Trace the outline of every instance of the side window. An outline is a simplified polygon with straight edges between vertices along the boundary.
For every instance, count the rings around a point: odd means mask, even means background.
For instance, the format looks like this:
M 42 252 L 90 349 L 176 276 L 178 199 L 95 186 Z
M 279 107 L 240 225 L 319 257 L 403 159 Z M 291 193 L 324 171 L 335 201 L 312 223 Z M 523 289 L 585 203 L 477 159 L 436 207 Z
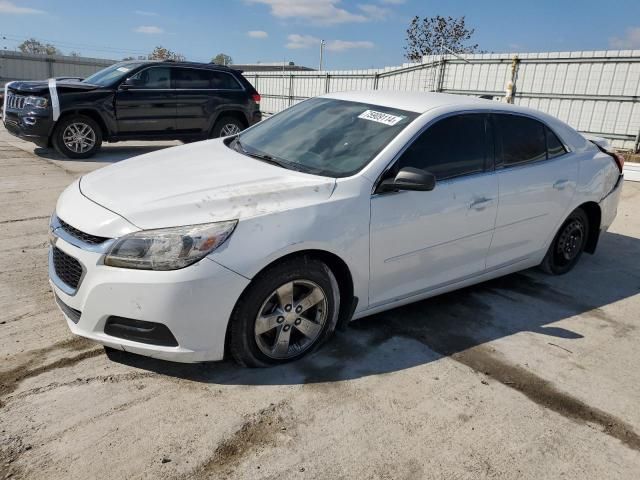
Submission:
M 547 145 L 548 158 L 551 159 L 563 155 L 567 152 L 564 146 L 560 141 L 554 132 L 545 126 L 546 139 Z
M 184 68 L 173 68 L 174 76 L 174 82 L 175 88 L 182 89 L 207 89 L 211 88 L 210 84 L 209 75 L 210 72 L 204 70 Z
M 211 82 L 211 88 L 218 89 L 232 89 L 237 90 L 241 89 L 241 86 L 237 80 L 230 74 L 222 72 L 212 71 L 209 74 Z
M 446 118 L 431 126 L 416 139 L 405 151 L 394 167 L 394 173 L 406 166 L 420 168 L 433 174 L 440 180 L 485 171 L 486 152 L 485 114 L 464 114 Z
M 545 126 L 541 123 L 533 119 L 515 115 L 499 114 L 495 116 L 497 129 L 500 140 L 501 138 L 502 152 L 501 157 L 502 163 L 505 167 L 527 163 L 545 159 L 547 158 L 547 151 L 545 135 Z
M 152 67 L 143 70 L 131 77 L 132 85 L 137 89 L 170 89 L 170 69 L 167 67 Z

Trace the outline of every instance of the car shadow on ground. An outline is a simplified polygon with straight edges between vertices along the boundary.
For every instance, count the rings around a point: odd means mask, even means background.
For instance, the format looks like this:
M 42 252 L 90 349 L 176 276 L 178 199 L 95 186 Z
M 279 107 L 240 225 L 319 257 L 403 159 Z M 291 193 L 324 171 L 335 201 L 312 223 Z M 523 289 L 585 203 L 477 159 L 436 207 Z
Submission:
M 171 147 L 181 145 L 181 143 L 177 142 L 173 144 L 143 145 L 129 145 L 105 144 L 100 151 L 92 157 L 85 159 L 73 159 L 67 158 L 59 154 L 52 148 L 47 148 L 35 147 L 34 154 L 41 158 L 52 160 L 68 162 L 110 163 L 114 163 L 144 154 Z
M 610 329 L 612 337 L 622 336 L 638 327 L 608 317 L 602 307 L 640 293 L 640 239 L 607 232 L 601 239 L 599 249 L 595 256 L 584 255 L 577 267 L 570 273 L 559 277 L 548 276 L 535 269 L 513 274 L 352 322 L 319 350 L 297 362 L 268 369 L 242 369 L 230 361 L 196 364 L 181 364 L 166 362 L 112 350 L 108 354 L 113 361 L 161 374 L 214 384 L 255 385 L 277 385 L 340 381 L 399 371 L 460 353 L 495 340 L 524 332 L 540 335 L 546 344 L 571 352 L 571 342 L 581 339 L 579 324 L 575 331 L 550 324 L 581 314 L 579 321 L 593 323 L 599 328 Z

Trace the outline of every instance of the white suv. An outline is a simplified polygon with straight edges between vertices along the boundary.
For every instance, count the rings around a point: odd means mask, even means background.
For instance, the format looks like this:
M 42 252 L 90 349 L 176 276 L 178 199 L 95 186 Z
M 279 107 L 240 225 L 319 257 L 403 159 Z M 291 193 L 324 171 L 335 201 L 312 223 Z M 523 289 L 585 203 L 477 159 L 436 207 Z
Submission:
M 333 94 L 304 101 L 232 137 L 196 143 L 151 153 L 95 171 L 69 186 L 60 197 L 51 222 L 50 280 L 58 302 L 73 332 L 111 347 L 163 359 L 187 362 L 223 359 L 226 347 L 239 363 L 250 366 L 264 366 L 297 359 L 329 337 L 337 324 L 537 265 L 556 275 L 568 272 L 584 252 L 594 253 L 599 236 L 615 218 L 622 182 L 622 166 L 619 157 L 601 149 L 557 119 L 532 110 L 484 100 L 440 94 L 373 91 Z

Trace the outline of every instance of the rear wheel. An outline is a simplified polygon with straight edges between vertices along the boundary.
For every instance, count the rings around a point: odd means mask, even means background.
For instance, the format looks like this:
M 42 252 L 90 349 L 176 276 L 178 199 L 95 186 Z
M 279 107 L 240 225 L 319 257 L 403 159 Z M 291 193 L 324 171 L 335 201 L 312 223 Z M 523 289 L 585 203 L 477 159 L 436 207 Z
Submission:
M 241 132 L 245 127 L 243 123 L 238 119 L 234 117 L 228 116 L 224 116 L 218 120 L 212 129 L 211 138 L 225 137 L 235 135 Z
M 242 365 L 252 367 L 262 367 L 284 363 L 298 359 L 314 349 L 330 336 L 336 325 L 339 308 L 339 289 L 334 275 L 324 263 L 311 258 L 301 258 L 284 262 L 270 269 L 256 278 L 239 300 L 231 317 L 230 336 L 230 351 L 235 360 Z
M 102 142 L 102 132 L 100 126 L 92 118 L 82 115 L 75 115 L 66 117 L 59 121 L 55 128 L 52 140 L 53 145 L 57 152 L 68 158 L 77 159 L 87 158 L 92 156 L 100 149 Z
M 555 275 L 560 275 L 569 272 L 577 263 L 586 245 L 589 229 L 588 217 L 582 209 L 578 208 L 572 212 L 557 233 L 540 267 L 546 272 Z

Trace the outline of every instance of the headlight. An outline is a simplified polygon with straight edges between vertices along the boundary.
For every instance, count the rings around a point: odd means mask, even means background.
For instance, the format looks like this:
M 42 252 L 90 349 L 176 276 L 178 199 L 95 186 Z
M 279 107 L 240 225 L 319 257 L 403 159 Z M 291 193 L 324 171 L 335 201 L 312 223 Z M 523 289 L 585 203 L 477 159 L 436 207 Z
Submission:
M 28 96 L 25 100 L 25 106 L 31 106 L 35 108 L 46 108 L 48 105 L 48 99 L 43 97 L 33 96 Z
M 119 238 L 110 249 L 104 260 L 105 265 L 124 268 L 152 270 L 173 270 L 183 268 L 200 260 L 224 243 L 227 238 L 231 235 L 237 223 L 237 220 L 161 229 L 139 231 Z

